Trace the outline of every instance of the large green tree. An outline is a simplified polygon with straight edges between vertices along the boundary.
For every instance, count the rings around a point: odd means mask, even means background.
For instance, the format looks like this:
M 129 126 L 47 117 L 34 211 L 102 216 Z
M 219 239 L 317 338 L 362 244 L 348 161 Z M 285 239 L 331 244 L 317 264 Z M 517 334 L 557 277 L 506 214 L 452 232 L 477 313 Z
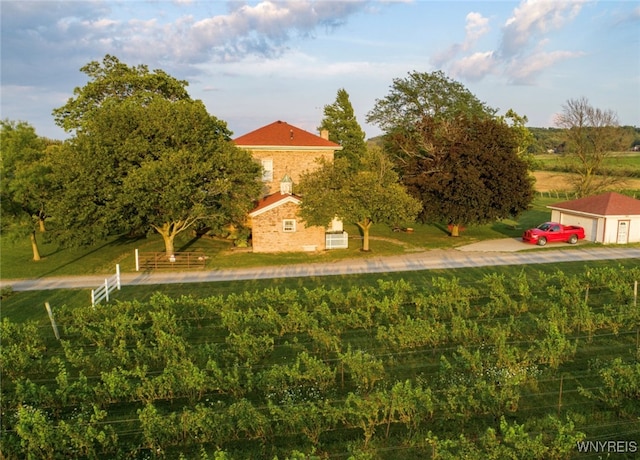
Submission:
M 362 158 L 366 152 L 365 134 L 357 120 L 347 92 L 344 88 L 338 90 L 335 102 L 324 107 L 324 117 L 318 129 L 329 131 L 329 140 L 341 145 L 343 149 L 335 153 L 335 158 L 346 158 L 354 170 L 358 169 Z
M 385 146 L 397 162 L 402 162 L 411 157 L 423 155 L 428 146 L 423 144 L 424 139 L 417 128 L 424 118 L 432 118 L 449 120 L 461 115 L 481 117 L 493 117 L 497 111 L 481 101 L 460 83 L 447 77 L 442 71 L 427 73 L 412 71 L 405 79 L 398 78 L 394 79 L 388 95 L 382 99 L 377 99 L 374 108 L 367 114 L 366 121 L 380 127 L 385 134 Z
M 376 124 L 384 130 L 385 148 L 394 160 L 402 181 L 413 195 L 421 200 L 423 207 L 420 217 L 424 221 L 445 221 L 452 226 L 452 235 L 457 236 L 460 224 L 480 224 L 517 214 L 528 206 L 533 196 L 532 184 L 527 172 L 527 163 L 523 160 L 530 141 L 529 131 L 523 126 L 527 120 L 511 110 L 503 117 L 496 117 L 497 110 L 482 102 L 460 83 L 438 71 L 431 73 L 410 72 L 406 79 L 395 79 L 388 96 L 378 100 L 367 116 L 367 121 Z
M 50 170 L 47 160 L 46 150 L 48 142 L 37 135 L 34 128 L 27 123 L 4 120 L 0 122 L 1 130 L 0 138 L 2 155 L 0 162 L 0 200 L 2 212 L 2 228 L 3 234 L 9 233 L 17 237 L 29 237 L 33 254 L 33 260 L 37 261 L 41 259 L 36 237 L 37 231 L 44 232 L 45 228 L 45 220 L 48 215 L 48 208 L 47 204 L 51 197 Z
M 426 118 L 417 126 L 424 145 L 430 146 L 424 155 L 413 157 L 403 165 L 403 180 L 412 195 L 419 198 L 423 205 L 423 210 L 420 216 L 423 221 L 446 222 L 452 226 L 452 236 L 458 236 L 459 225 L 482 224 L 498 219 L 516 216 L 527 208 L 534 196 L 533 179 L 529 176 L 527 162 L 517 155 L 519 137 L 517 133 L 501 119 L 460 116 L 451 120 Z
M 60 220 L 59 239 L 70 244 L 92 243 L 114 233 L 156 231 L 163 237 L 167 254 L 173 254 L 175 236 L 199 225 L 217 229 L 229 223 L 241 223 L 260 191 L 259 177 L 260 167 L 247 152 L 238 149 L 232 144 L 231 133 L 224 122 L 208 114 L 202 102 L 190 99 L 184 88 L 187 84 L 158 71 L 151 73 L 144 66 L 128 67 L 108 55 L 102 65 L 92 63 L 82 69 L 93 79 L 83 88 L 75 88 L 76 97 L 54 112 L 60 125 L 76 132 L 56 156 L 53 166 L 60 196 L 55 210 Z
M 564 128 L 564 136 L 565 144 L 564 155 L 569 159 L 567 163 L 574 175 L 573 185 L 578 198 L 597 193 L 622 180 L 619 176 L 608 175 L 604 168 L 605 162 L 611 155 L 615 151 L 628 148 L 628 141 L 621 143 L 621 131 L 618 127 L 617 115 L 612 110 L 603 110 L 592 106 L 585 97 L 577 99 L 569 99 L 563 107 L 561 112 L 556 118 L 555 122 L 558 127 Z
M 146 65 L 130 66 L 119 61 L 117 57 L 110 55 L 106 55 L 101 62 L 93 61 L 79 69 L 89 77 L 89 82 L 84 86 L 74 88 L 74 97 L 70 98 L 64 106 L 54 109 L 53 113 L 56 124 L 67 131 L 82 130 L 91 119 L 94 113 L 100 110 L 108 102 L 132 100 L 141 105 L 145 105 L 155 97 L 160 97 L 169 101 L 191 100 L 186 88 L 189 82 L 175 79 L 162 70 L 158 69 L 151 72 Z
M 298 187 L 303 198 L 300 211 L 303 219 L 311 225 L 327 226 L 333 218 L 338 217 L 344 221 L 353 222 L 359 227 L 363 235 L 362 251 L 370 251 L 369 238 L 371 226 L 375 223 L 382 223 L 390 225 L 413 221 L 420 210 L 419 202 L 407 194 L 403 185 L 399 183 L 397 174 L 393 169 L 393 164 L 380 148 L 372 146 L 367 151 L 359 170 L 354 171 L 346 158 L 336 159 L 333 163 L 325 162 L 319 170 L 302 176 Z

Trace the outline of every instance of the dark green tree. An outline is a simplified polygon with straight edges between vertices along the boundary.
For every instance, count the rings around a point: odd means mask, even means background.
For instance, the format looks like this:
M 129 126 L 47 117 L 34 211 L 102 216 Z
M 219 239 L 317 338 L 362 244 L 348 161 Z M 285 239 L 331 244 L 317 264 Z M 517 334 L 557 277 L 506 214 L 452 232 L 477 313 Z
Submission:
M 44 138 L 40 138 L 28 123 L 4 120 L 0 122 L 1 130 L 0 138 L 2 155 L 0 162 L 0 200 L 2 212 L 2 228 L 3 234 L 10 233 L 19 238 L 29 236 L 33 254 L 33 260 L 37 261 L 41 259 L 36 237 L 37 231 L 44 232 L 45 228 L 45 220 L 48 216 L 48 202 L 52 196 L 50 173 L 46 152 L 48 143 Z
M 360 167 L 362 158 L 366 152 L 365 134 L 358 122 L 355 115 L 354 110 L 349 98 L 349 94 L 342 88 L 338 90 L 335 102 L 332 104 L 324 106 L 324 117 L 318 129 L 329 131 L 329 140 L 337 143 L 342 146 L 342 150 L 336 152 L 335 158 L 346 158 L 353 169 L 357 169 Z
M 422 221 L 444 221 L 452 226 L 452 235 L 457 236 L 460 224 L 483 224 L 498 218 L 513 216 L 526 209 L 533 197 L 532 182 L 527 173 L 527 164 L 522 158 L 530 140 L 524 124 L 527 120 L 510 110 L 505 117 L 496 119 L 496 110 L 482 102 L 460 83 L 449 78 L 440 71 L 430 73 L 411 72 L 407 78 L 394 80 L 388 97 L 377 101 L 374 108 L 367 116 L 367 121 L 378 125 L 384 130 L 385 147 L 394 159 L 402 180 L 412 195 L 420 199 L 423 207 L 420 217 Z
M 106 56 L 103 66 L 94 62 L 82 69 L 93 79 L 83 88 L 75 88 L 76 97 L 54 112 L 57 122 L 67 130 L 75 130 L 75 134 L 54 158 L 54 173 L 59 185 L 56 213 L 61 223 L 58 236 L 61 241 L 71 244 L 93 243 L 111 234 L 157 231 L 163 238 L 167 255 L 173 254 L 175 235 L 201 225 L 216 230 L 227 224 L 242 222 L 260 190 L 259 181 L 260 167 L 249 154 L 236 148 L 231 141 L 231 133 L 224 122 L 208 114 L 203 102 L 190 99 L 184 88 L 187 83 L 176 80 L 161 71 L 150 72 L 143 66 L 132 68 L 120 63 L 116 58 Z
M 498 119 L 461 116 L 451 120 L 439 119 L 431 117 L 424 119 L 415 130 L 420 135 L 422 145 L 429 146 L 421 154 L 408 159 L 402 165 L 402 177 L 410 193 L 422 202 L 423 208 L 420 218 L 424 221 L 446 222 L 452 226 L 452 236 L 458 236 L 459 225 L 482 224 L 501 218 L 514 217 L 527 208 L 534 196 L 533 183 L 528 174 L 527 163 L 517 155 L 518 135 L 504 122 Z

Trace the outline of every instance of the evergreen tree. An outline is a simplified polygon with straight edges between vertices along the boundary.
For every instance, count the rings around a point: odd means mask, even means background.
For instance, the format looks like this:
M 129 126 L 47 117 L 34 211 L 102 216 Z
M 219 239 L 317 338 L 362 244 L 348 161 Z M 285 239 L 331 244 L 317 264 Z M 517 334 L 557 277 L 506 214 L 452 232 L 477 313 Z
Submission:
M 335 103 L 324 106 L 324 117 L 318 130 L 327 130 L 329 133 L 329 140 L 338 143 L 344 148 L 335 154 L 335 158 L 345 158 L 349 163 L 352 169 L 358 169 L 361 165 L 361 161 L 366 152 L 365 134 L 356 119 L 352 105 L 349 99 L 349 95 L 345 89 L 338 89 Z

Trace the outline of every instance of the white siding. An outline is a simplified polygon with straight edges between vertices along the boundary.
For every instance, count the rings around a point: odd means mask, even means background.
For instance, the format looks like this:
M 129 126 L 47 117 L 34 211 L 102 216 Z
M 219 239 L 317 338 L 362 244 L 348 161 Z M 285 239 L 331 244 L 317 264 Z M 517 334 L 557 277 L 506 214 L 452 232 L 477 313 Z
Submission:
M 570 225 L 583 227 L 585 232 L 585 240 L 590 241 L 598 241 L 598 233 L 597 229 L 598 223 L 598 219 L 565 212 L 559 212 L 559 222 L 564 225 Z

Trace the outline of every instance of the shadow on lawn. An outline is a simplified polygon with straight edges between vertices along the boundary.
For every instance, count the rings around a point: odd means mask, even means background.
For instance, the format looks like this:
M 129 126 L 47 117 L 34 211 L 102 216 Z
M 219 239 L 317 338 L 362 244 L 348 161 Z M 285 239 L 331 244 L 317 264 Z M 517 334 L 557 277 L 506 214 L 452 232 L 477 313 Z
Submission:
M 136 235 L 138 236 L 122 235 L 111 241 L 105 242 L 98 246 L 93 248 L 89 251 L 60 265 L 57 266 L 53 269 L 40 275 L 36 278 L 43 278 L 54 274 L 62 269 L 71 265 L 106 248 L 111 247 L 122 246 L 147 238 L 144 236 Z M 56 253 L 61 252 L 68 248 L 58 247 L 53 252 L 45 254 L 43 257 L 49 257 L 55 255 Z

